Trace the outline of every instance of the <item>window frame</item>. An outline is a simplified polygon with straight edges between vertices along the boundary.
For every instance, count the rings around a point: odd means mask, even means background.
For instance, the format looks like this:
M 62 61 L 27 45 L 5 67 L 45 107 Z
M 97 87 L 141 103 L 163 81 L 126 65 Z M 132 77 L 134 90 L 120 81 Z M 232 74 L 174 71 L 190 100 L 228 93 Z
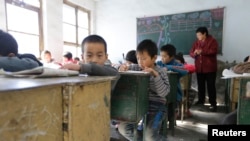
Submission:
M 76 52 L 80 49 L 77 48 L 80 47 L 81 49 L 81 44 L 78 39 L 79 39 L 78 28 L 82 28 L 82 27 L 78 25 L 78 12 L 79 10 L 83 12 L 87 13 L 88 17 L 88 35 L 90 34 L 91 26 L 91 14 L 90 10 L 87 10 L 87 9 L 73 3 L 66 0 L 63 0 L 63 4 L 64 4 L 71 7 L 75 9 L 75 13 L 76 19 L 75 18 L 76 22 L 75 20 L 76 25 L 72 25 L 75 27 L 76 32 L 76 36 L 75 43 L 66 41 L 65 42 L 63 38 L 63 42 L 64 46 L 70 46 L 75 47 L 76 53 L 78 57 L 81 57 L 81 53 L 83 52 Z M 63 24 L 67 24 L 71 25 L 73 24 L 65 23 L 63 20 Z
M 39 55 L 44 48 L 44 43 L 43 26 L 43 20 L 42 16 L 43 18 L 42 12 L 43 6 L 42 8 L 43 3 L 42 5 L 42 0 L 38 0 L 40 3 L 40 7 L 36 7 L 32 5 L 26 3 L 23 5 L 21 1 L 19 2 L 14 1 L 16 0 L 5 0 L 5 8 L 6 6 L 5 10 L 6 24 L 6 28 L 7 32 L 13 32 L 29 35 L 34 35 L 32 34 L 23 32 L 12 30 L 9 29 L 8 25 L 7 8 L 7 4 L 11 4 L 25 9 L 28 10 L 30 10 L 38 13 L 38 26 L 39 30 L 38 28 L 39 34 L 38 32 L 39 36 Z M 39 57 L 41 56 L 36 56 Z

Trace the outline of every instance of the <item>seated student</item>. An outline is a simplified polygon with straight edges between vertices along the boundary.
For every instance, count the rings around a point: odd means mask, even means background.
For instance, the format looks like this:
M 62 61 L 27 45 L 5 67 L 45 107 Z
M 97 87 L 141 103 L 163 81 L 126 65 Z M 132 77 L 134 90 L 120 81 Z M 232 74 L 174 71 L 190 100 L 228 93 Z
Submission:
M 138 64 L 136 56 L 136 51 L 135 50 L 132 50 L 128 51 L 124 59 L 125 59 L 125 62 L 123 64 L 129 65 L 134 64 Z M 113 64 L 113 66 L 119 70 L 119 68 L 121 64 Z
M 191 64 L 188 64 L 185 60 L 183 56 L 183 53 L 179 52 L 180 53 L 177 53 L 175 57 L 176 61 L 177 61 L 182 64 L 184 65 L 184 70 L 185 68 L 188 72 L 190 74 L 195 72 L 195 65 Z
M 220 124 L 221 124 L 225 125 L 230 124 L 234 125 L 237 124 L 237 109 L 231 112 L 226 115 L 222 119 L 219 123 Z M 248 56 L 246 57 L 245 57 L 243 61 L 244 61 L 244 63 L 250 62 L 250 57 Z
M 74 63 L 73 57 L 72 53 L 67 51 L 67 53 L 66 51 L 63 55 L 63 59 L 61 65 L 69 64 L 70 63 Z
M 53 59 L 50 51 L 46 50 L 44 50 L 43 52 L 42 50 L 41 57 L 41 62 L 44 63 L 53 63 L 54 61 L 54 59 Z
M 62 69 L 76 70 L 80 72 L 81 74 L 85 74 L 99 76 L 117 76 L 117 78 L 119 78 L 119 74 L 117 69 L 116 69 L 110 65 L 105 65 L 105 63 L 107 59 L 107 46 L 106 42 L 101 36 L 97 35 L 88 35 L 82 42 L 82 56 L 83 64 L 78 64 L 70 63 L 62 65 L 61 68 Z M 112 90 L 113 90 L 116 83 L 118 79 L 114 80 L 116 81 L 112 81 Z
M 18 54 L 18 45 L 14 37 L 10 34 L 1 30 L 0 31 L 0 69 L 4 69 L 2 70 L 7 71 L 13 72 L 20 71 L 28 69 L 32 69 L 39 66 L 42 66 L 42 63 L 39 61 L 37 59 L 34 55 L 30 54 Z
M 56 63 L 52 57 L 51 52 L 47 50 L 43 50 L 45 51 L 42 51 L 41 56 L 41 63 L 43 63 L 43 66 L 51 68 L 55 68 L 56 69 L 60 68 L 60 66 L 57 62 Z
M 177 72 L 179 77 L 177 85 L 177 111 L 176 111 L 178 115 L 178 113 L 179 107 L 178 107 L 180 103 L 182 100 L 183 93 L 181 88 L 180 79 L 182 77 L 186 75 L 187 75 L 188 71 L 183 68 L 183 64 L 180 63 L 176 61 L 175 57 L 176 55 L 176 49 L 173 45 L 169 44 L 165 44 L 167 45 L 162 46 L 160 50 L 161 60 L 162 61 L 157 61 L 157 65 L 166 69 L 169 71 Z
M 157 46 L 153 41 L 149 40 L 142 40 L 144 41 L 140 42 L 136 50 L 138 64 L 129 65 L 129 66 L 124 64 L 120 66 L 120 70 L 122 71 L 131 70 L 139 71 L 143 71 L 147 72 L 151 74 L 150 78 L 149 95 L 149 106 L 146 119 L 147 119 L 146 128 L 145 133 L 146 131 L 145 137 L 146 141 L 166 141 L 167 139 L 158 133 L 161 128 L 162 122 L 166 117 L 166 97 L 167 95 L 170 91 L 170 86 L 167 73 L 166 71 L 158 66 L 156 66 L 155 62 L 157 58 L 157 53 L 158 51 Z M 134 131 L 136 131 L 134 124 L 136 123 L 120 122 L 119 126 L 118 127 L 118 131 L 127 139 L 131 141 L 134 137 Z

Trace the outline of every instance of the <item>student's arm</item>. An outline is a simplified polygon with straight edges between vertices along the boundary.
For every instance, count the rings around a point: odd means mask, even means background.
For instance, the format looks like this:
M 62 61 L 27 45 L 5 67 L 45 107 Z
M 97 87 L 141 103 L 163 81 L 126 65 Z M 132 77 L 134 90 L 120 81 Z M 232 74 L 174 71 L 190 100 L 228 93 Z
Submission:
M 13 72 L 20 71 L 30 69 L 32 69 L 39 66 L 38 62 L 34 61 L 33 59 L 27 58 L 19 58 L 15 56 L 16 57 L 0 57 L 0 68 L 5 69 L 3 70 Z
M 163 97 L 167 96 L 170 91 L 170 86 L 168 77 L 167 72 L 163 69 L 159 69 L 158 71 L 159 75 L 157 77 L 153 77 L 154 81 L 155 89 L 156 87 L 156 93 L 159 95 L 157 96 Z
M 90 64 L 83 64 L 80 66 L 80 70 L 79 72 L 83 74 L 85 74 L 85 73 L 89 75 L 105 76 L 117 76 L 118 74 L 118 70 L 113 67 L 109 65 L 100 65 L 92 63 L 88 63 Z
M 176 72 L 179 74 L 179 77 L 182 77 L 188 74 L 188 70 L 185 69 L 184 66 L 178 66 L 170 65 L 166 65 L 167 69 L 171 71 Z

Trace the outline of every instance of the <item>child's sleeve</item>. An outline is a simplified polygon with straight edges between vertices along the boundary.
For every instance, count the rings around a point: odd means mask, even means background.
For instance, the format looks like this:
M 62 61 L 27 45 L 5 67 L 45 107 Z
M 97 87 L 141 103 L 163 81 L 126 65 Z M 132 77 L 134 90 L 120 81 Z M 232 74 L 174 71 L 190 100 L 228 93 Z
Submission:
M 93 75 L 100 76 L 117 76 L 118 74 L 118 70 L 113 67 L 109 65 L 100 65 L 92 63 L 88 63 L 90 64 L 82 64 L 80 69 L 80 73 L 83 74 Z
M 38 62 L 34 61 L 33 59 L 27 58 L 10 57 L 0 57 L 0 68 L 5 69 L 3 70 L 13 72 L 20 71 L 30 69 L 31 69 L 35 68 L 39 66 Z
M 156 90 L 157 94 L 161 97 L 163 97 L 167 96 L 170 91 L 170 86 L 168 76 L 166 71 L 162 69 L 161 69 L 159 71 L 158 70 L 159 76 L 153 78 L 154 80 Z
M 188 74 L 188 70 L 186 70 L 184 66 L 177 66 L 171 65 L 167 65 L 167 69 L 171 71 L 176 72 L 179 74 L 179 78 L 180 77 L 184 76 Z

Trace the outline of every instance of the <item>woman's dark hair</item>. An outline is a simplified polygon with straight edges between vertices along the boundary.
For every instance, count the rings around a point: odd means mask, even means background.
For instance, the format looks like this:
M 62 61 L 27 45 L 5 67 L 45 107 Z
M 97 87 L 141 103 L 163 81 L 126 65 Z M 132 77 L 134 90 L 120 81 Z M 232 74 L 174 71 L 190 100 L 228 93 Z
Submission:
M 196 31 L 197 34 L 199 32 L 203 34 L 204 34 L 205 32 L 207 37 L 209 35 L 208 30 L 206 27 L 199 27 Z

